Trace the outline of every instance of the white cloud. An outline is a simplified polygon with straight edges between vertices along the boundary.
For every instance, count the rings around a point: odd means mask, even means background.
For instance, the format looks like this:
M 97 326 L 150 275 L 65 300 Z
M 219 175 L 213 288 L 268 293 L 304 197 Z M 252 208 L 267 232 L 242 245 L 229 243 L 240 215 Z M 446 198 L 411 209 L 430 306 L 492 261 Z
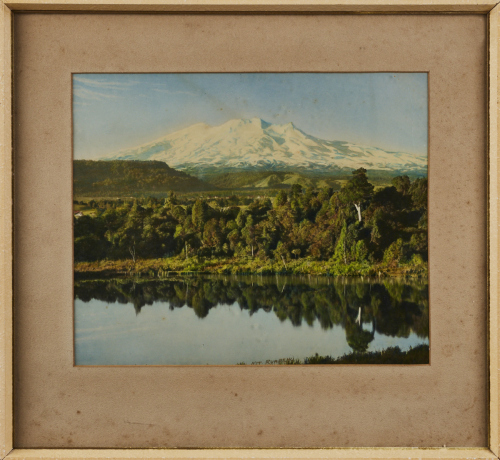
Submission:
M 120 82 L 116 81 L 102 80 L 90 78 L 83 77 L 78 75 L 74 75 L 73 78 L 74 82 L 77 82 L 90 87 L 104 89 L 125 90 L 134 85 L 139 82 L 134 81 Z
M 73 77 L 74 91 L 73 92 L 76 97 L 84 100 L 100 101 L 110 99 L 116 99 L 122 96 L 114 93 L 129 90 L 131 86 L 135 85 L 138 82 L 132 81 L 122 82 L 99 79 L 89 78 L 79 75 L 74 75 Z
M 73 95 L 81 99 L 100 101 L 108 99 L 116 99 L 120 96 L 103 92 L 96 91 L 81 87 L 77 87 L 79 88 L 74 88 Z
M 117 81 L 101 78 L 89 78 L 82 74 L 73 74 L 74 95 L 81 100 L 98 101 L 109 99 L 114 99 L 122 97 L 123 92 L 131 89 L 131 87 L 141 82 L 128 80 L 126 81 Z M 197 94 L 188 91 L 174 90 L 167 89 L 163 86 L 155 87 L 154 83 L 150 89 L 158 93 L 174 95 L 179 94 L 194 96 Z M 139 94 L 138 97 L 150 97 L 149 95 Z

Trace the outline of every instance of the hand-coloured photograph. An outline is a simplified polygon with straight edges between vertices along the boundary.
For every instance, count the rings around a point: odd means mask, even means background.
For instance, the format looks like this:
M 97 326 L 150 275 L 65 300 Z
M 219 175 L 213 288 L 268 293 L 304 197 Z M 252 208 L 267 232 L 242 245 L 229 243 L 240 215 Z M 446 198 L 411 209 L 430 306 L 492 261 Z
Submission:
M 191 74 L 73 74 L 74 365 L 266 365 L 429 364 L 428 221 L 428 73 L 195 73 Z

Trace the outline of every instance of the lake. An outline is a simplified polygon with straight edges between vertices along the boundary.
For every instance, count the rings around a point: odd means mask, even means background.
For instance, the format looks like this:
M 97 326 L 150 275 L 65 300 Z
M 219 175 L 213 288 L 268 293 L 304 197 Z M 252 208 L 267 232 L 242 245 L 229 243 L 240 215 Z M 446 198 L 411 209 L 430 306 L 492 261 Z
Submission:
M 396 346 L 405 351 L 422 344 L 429 344 L 429 317 L 428 284 L 426 279 L 290 276 L 177 275 L 159 279 L 132 279 L 75 280 L 75 365 L 199 365 L 270 364 L 278 360 L 293 358 L 303 361 L 316 354 L 335 358 L 352 353 L 378 352 Z

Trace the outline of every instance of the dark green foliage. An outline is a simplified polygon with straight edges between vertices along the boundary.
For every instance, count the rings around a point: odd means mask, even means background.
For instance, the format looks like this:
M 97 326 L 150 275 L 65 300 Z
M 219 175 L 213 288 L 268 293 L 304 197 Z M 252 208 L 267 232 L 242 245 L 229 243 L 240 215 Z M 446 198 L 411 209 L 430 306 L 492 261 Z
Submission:
M 192 223 L 198 230 L 202 230 L 204 225 L 207 221 L 209 211 L 208 206 L 205 200 L 198 199 L 193 206 L 192 211 Z
M 90 260 L 97 260 L 102 259 L 106 257 L 109 246 L 105 240 L 95 235 L 88 235 L 75 238 L 74 247 L 74 256 L 75 262 Z
M 384 254 L 384 260 L 383 258 L 384 263 L 390 266 L 399 264 L 403 260 L 404 256 L 404 248 L 402 239 L 398 239 L 390 245 L 387 249 Z
M 420 345 L 405 352 L 401 351 L 398 347 L 391 347 L 379 352 L 374 352 L 362 353 L 356 352 L 337 358 L 333 358 L 329 356 L 320 356 L 316 355 L 308 358 L 302 363 L 296 364 L 429 364 L 429 345 Z
M 360 168 L 352 172 L 353 177 L 342 189 L 339 194 L 340 200 L 344 203 L 353 205 L 359 213 L 359 221 L 361 221 L 361 215 L 359 210 L 362 204 L 371 197 L 374 187 L 368 180 L 366 173 L 368 172 L 363 168 Z
M 404 195 L 407 195 L 409 191 L 410 187 L 410 180 L 408 176 L 404 175 L 405 176 L 399 176 L 392 179 L 392 184 L 396 189 L 398 192 Z
M 382 265 L 394 271 L 403 263 L 422 267 L 427 259 L 427 179 L 417 179 L 412 182 L 406 177 L 394 179 L 395 186 L 381 188 L 374 192 L 363 169 L 359 169 L 339 193 L 327 187 L 316 189 L 295 184 L 287 193 L 279 191 L 273 199 L 264 195 L 257 197 L 182 195 L 168 194 L 166 198 L 158 199 L 151 197 L 125 201 L 100 199 L 80 202 L 76 205 L 92 215 L 75 218 L 75 262 L 108 259 L 153 259 L 177 256 L 184 258 L 232 257 L 244 260 L 260 260 L 263 265 L 274 261 L 286 271 L 291 260 L 329 261 L 336 266 L 333 274 L 349 274 L 352 264 L 363 270 L 373 265 Z
M 417 178 L 411 185 L 408 192 L 411 197 L 413 202 L 413 206 L 418 209 L 427 209 L 428 191 L 428 183 L 427 178 Z
M 278 192 L 277 197 L 276 195 L 275 203 L 276 207 L 280 207 L 285 205 L 288 199 L 286 192 L 282 190 L 283 191 Z
M 158 196 L 166 194 L 171 191 L 182 191 L 186 192 L 212 190 L 216 188 L 197 178 L 171 168 L 166 163 L 158 161 L 107 161 L 75 160 L 73 173 L 74 177 L 74 196 L 81 197 L 121 197 L 126 196 L 130 197 L 154 195 Z M 95 207 L 95 203 L 90 202 L 90 207 Z
M 296 358 L 284 358 L 276 360 L 267 360 L 264 362 L 252 362 L 251 365 L 295 365 L 314 364 L 318 365 L 325 364 L 429 364 L 429 346 L 424 344 L 403 352 L 397 347 L 391 347 L 382 351 L 363 353 L 355 352 L 336 358 L 325 356 L 314 355 L 303 360 Z M 238 365 L 245 365 L 246 363 L 242 362 Z

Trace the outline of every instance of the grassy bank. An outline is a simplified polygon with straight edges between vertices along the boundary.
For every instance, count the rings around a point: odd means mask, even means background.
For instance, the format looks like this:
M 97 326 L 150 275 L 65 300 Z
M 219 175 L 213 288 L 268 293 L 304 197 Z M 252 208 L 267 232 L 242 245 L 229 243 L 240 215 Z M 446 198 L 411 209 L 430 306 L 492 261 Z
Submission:
M 323 356 L 315 355 L 303 360 L 292 358 L 287 358 L 276 360 L 268 360 L 265 362 L 252 362 L 251 365 L 260 365 L 264 364 L 269 365 L 333 364 L 429 364 L 429 345 L 420 345 L 407 351 L 402 351 L 397 347 L 392 347 L 379 352 L 368 352 L 362 353 L 354 352 L 337 358 L 333 358 L 329 356 Z M 237 363 L 243 365 L 247 363 Z
M 135 264 L 132 260 L 107 260 L 92 262 L 81 262 L 75 264 L 75 273 L 77 277 L 146 276 L 154 278 L 168 277 L 170 273 L 257 274 L 289 274 L 337 276 L 410 276 L 423 277 L 427 276 L 427 264 L 422 262 L 418 264 L 412 263 L 392 265 L 361 263 L 354 262 L 346 265 L 328 261 L 316 261 L 306 258 L 291 260 L 283 263 L 273 260 L 230 258 L 211 258 L 201 259 L 193 257 L 186 260 L 181 257 L 172 257 L 170 258 L 136 260 Z

